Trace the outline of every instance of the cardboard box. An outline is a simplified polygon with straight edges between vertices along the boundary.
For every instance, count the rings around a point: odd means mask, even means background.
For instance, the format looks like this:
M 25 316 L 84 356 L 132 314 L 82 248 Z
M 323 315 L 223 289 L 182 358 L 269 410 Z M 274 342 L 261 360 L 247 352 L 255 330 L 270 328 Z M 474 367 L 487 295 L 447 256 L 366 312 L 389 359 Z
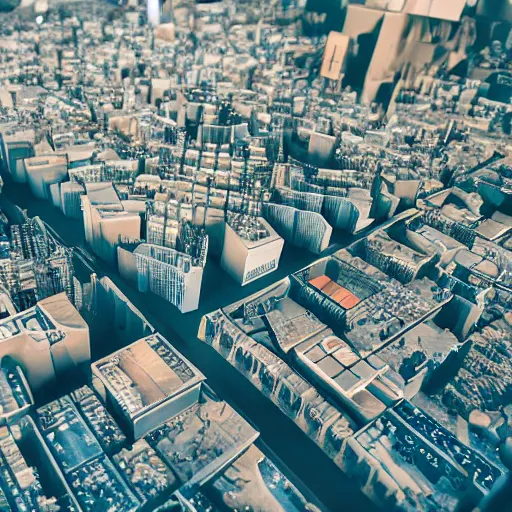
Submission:
M 328 37 L 324 53 L 320 74 L 322 77 L 334 80 L 338 80 L 342 72 L 347 56 L 350 42 L 350 38 L 348 35 L 333 31 L 331 31 Z
M 463 11 L 466 5 L 466 0 L 432 0 L 431 3 L 429 13 L 429 17 L 434 18 L 450 21 L 459 21 L 461 17 Z
M 130 431 L 134 439 L 138 439 L 170 417 L 177 414 L 197 401 L 204 376 L 161 336 L 157 334 L 142 339 L 98 361 L 92 365 L 93 376 L 97 377 L 105 387 L 107 403 L 112 408 L 117 417 Z

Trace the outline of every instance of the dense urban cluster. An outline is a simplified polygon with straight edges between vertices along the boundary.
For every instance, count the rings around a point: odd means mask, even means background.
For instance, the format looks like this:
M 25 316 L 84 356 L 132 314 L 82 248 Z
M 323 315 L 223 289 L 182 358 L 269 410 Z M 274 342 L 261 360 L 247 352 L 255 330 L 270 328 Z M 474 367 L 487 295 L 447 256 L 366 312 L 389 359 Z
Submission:
M 34 1 L 0 18 L 0 165 L 3 177 L 0 219 L 0 510 L 22 512 L 237 511 L 270 512 L 321 511 L 325 505 L 270 450 L 242 408 L 219 397 L 193 358 L 183 356 L 114 283 L 119 278 L 146 297 L 158 296 L 170 311 L 202 315 L 198 337 L 225 368 L 234 367 L 312 441 L 337 472 L 376 509 L 414 511 L 499 510 L 502 489 L 512 488 L 512 231 L 512 8 L 493 13 L 486 0 L 345 0 L 328 9 L 304 0 L 227 0 L 204 4 L 190 0 Z M 9 193 L 22 187 L 85 235 L 79 247 L 67 247 L 52 225 L 14 205 Z M 212 267 L 248 292 L 234 302 L 222 287 L 209 295 L 208 309 L 201 311 L 201 293 Z M 282 264 L 288 269 L 268 285 L 257 285 Z M 308 254 L 307 267 L 293 263 L 295 255 Z
M 90 282 L 76 283 L 76 308 L 64 292 L 39 300 L 35 306 L 17 312 L 17 307 L 5 298 L 6 311 L 0 325 L 0 426 L 0 502 L 4 511 L 125 511 L 147 510 L 205 512 L 228 509 L 255 509 L 263 500 L 267 510 L 320 510 L 288 480 L 258 440 L 259 433 L 233 408 L 218 398 L 205 381 L 205 377 L 160 335 L 109 279 L 92 276 Z M 59 388 L 71 373 L 82 370 L 89 375 L 87 383 L 42 406 L 36 394 L 56 382 Z M 98 343 L 98 331 L 126 347 L 91 364 L 91 345 Z M 243 478 L 232 478 L 239 473 Z

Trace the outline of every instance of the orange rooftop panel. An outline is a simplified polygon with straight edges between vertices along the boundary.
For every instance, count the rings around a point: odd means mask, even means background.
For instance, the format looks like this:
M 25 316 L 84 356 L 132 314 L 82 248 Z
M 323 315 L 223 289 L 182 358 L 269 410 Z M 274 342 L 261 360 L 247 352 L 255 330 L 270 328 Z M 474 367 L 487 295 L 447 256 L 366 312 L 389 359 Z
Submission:
M 325 275 L 321 275 L 310 280 L 309 283 L 313 286 L 321 290 L 330 282 L 331 282 L 331 279 Z

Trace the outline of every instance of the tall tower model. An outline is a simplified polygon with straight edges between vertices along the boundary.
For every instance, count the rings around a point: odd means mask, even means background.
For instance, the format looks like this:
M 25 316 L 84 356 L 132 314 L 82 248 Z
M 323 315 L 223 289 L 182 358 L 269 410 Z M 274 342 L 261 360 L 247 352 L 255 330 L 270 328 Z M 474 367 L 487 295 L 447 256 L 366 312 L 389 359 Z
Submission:
M 147 0 L 147 10 L 148 22 L 153 25 L 156 26 L 162 23 L 167 23 L 171 21 L 172 13 L 172 0 Z

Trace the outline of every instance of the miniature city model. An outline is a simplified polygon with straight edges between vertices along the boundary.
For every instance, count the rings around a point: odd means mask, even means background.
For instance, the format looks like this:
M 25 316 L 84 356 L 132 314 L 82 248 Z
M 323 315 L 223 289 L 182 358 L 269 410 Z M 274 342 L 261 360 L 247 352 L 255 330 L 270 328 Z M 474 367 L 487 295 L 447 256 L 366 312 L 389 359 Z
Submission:
M 19 512 L 208 512 L 221 511 L 286 512 L 358 510 L 503 512 L 512 501 L 512 3 L 505 0 L 218 0 L 0 0 L 0 510 Z

